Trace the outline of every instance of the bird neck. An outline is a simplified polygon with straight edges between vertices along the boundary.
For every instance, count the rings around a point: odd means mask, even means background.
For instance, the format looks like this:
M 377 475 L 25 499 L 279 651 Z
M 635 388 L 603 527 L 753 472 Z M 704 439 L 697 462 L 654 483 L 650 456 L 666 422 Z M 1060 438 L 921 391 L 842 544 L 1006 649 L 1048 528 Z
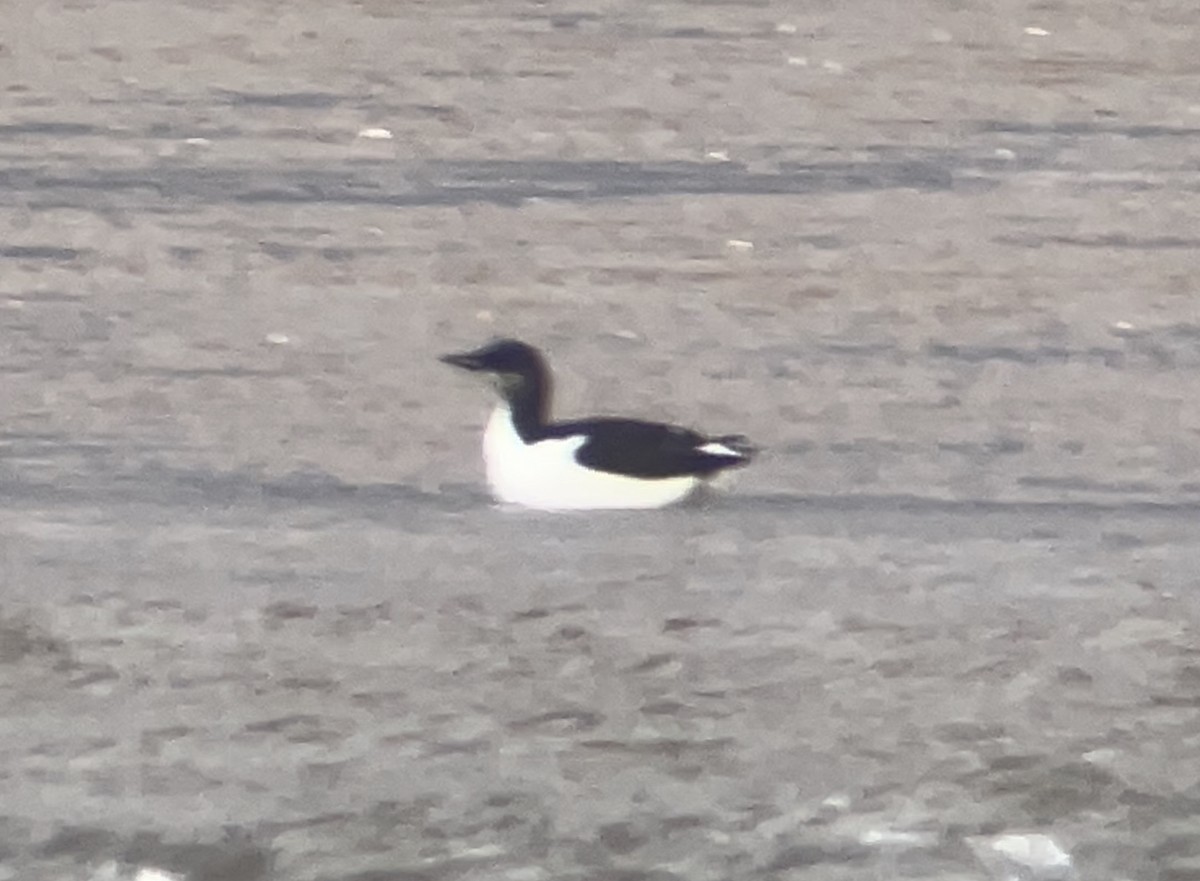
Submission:
M 521 382 L 506 390 L 505 397 L 514 428 L 523 441 L 530 443 L 538 439 L 549 420 L 549 402 L 551 387 L 550 378 L 544 375 L 530 375 L 522 378 Z

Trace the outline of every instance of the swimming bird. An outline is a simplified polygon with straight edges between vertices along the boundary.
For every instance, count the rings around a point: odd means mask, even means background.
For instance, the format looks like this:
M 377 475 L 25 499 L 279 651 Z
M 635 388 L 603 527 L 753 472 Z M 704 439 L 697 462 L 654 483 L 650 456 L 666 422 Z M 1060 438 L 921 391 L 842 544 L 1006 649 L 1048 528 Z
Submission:
M 659 508 L 691 496 L 721 471 L 749 463 L 756 449 L 741 435 L 708 437 L 682 427 L 631 419 L 606 417 L 554 423 L 550 420 L 551 375 L 545 359 L 535 347 L 513 339 L 499 339 L 471 352 L 441 356 L 440 361 L 466 370 L 488 374 L 501 398 L 484 431 L 483 450 L 488 483 L 495 497 L 502 502 L 543 510 Z

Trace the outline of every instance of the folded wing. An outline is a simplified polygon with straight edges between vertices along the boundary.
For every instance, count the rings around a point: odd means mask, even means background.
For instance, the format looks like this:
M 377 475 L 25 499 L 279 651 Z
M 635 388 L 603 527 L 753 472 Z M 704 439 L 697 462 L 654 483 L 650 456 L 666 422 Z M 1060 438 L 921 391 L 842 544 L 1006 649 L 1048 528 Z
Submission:
M 575 450 L 575 459 L 580 464 L 595 470 L 649 479 L 694 475 L 703 477 L 749 461 L 752 450 L 741 436 L 709 438 L 684 428 L 626 419 L 596 419 L 556 425 L 553 430 L 555 437 L 583 436 L 587 439 Z

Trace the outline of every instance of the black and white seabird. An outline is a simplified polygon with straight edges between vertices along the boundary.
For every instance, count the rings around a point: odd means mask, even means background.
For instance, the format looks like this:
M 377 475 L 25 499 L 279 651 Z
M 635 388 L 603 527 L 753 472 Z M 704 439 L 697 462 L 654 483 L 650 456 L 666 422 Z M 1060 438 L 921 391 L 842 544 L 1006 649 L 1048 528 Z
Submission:
M 538 349 L 513 339 L 500 339 L 471 352 L 441 356 L 441 361 L 467 370 L 489 374 L 502 399 L 490 417 L 482 440 L 488 485 L 499 501 L 544 510 L 658 508 L 683 500 L 722 471 L 749 463 L 755 449 L 740 435 L 707 437 L 685 428 L 630 419 L 608 417 L 553 423 L 549 416 L 552 381 L 548 366 Z

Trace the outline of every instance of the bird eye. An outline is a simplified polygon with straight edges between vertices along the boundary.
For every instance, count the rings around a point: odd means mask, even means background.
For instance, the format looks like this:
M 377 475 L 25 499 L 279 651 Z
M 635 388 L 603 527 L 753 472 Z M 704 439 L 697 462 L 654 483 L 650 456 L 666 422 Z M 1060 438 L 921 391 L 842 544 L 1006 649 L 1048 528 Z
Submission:
M 519 387 L 522 381 L 520 374 L 508 372 L 498 372 L 492 375 L 492 379 L 495 389 L 502 394 L 507 393 Z

